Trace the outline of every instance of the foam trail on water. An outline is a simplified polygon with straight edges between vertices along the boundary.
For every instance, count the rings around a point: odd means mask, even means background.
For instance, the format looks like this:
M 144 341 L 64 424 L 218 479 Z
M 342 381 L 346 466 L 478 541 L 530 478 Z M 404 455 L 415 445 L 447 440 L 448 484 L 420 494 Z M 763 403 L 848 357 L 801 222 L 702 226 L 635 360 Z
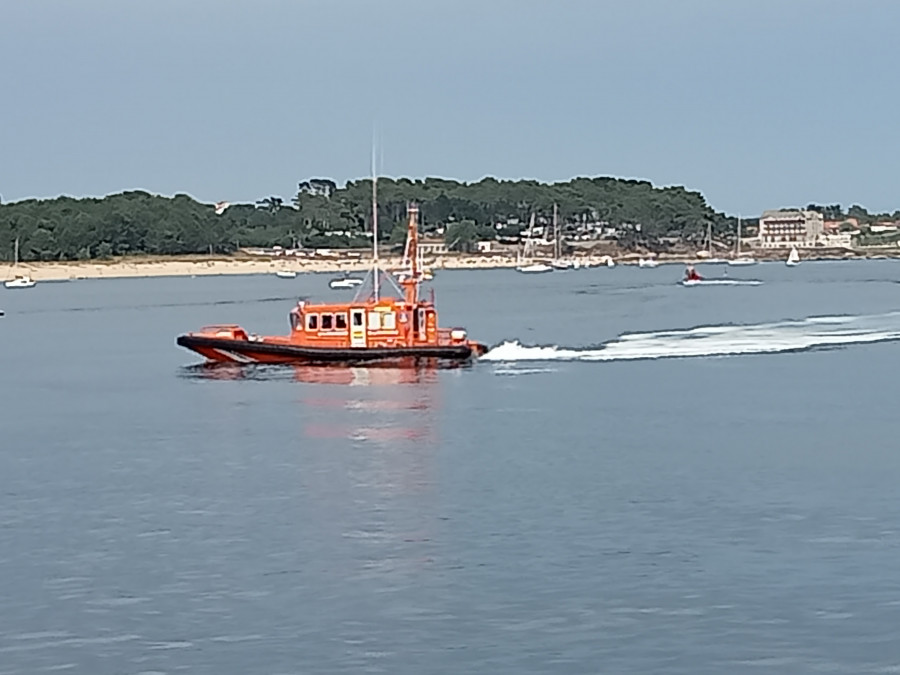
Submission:
M 687 357 L 719 356 L 800 351 L 821 347 L 880 342 L 900 339 L 900 311 L 877 315 L 813 317 L 795 321 L 787 321 L 750 325 L 725 325 L 696 327 L 691 329 L 625 334 L 598 347 L 577 349 L 554 346 L 525 346 L 516 341 L 507 341 L 489 350 L 481 359 L 491 361 L 507 362 L 522 361 L 611 361 Z

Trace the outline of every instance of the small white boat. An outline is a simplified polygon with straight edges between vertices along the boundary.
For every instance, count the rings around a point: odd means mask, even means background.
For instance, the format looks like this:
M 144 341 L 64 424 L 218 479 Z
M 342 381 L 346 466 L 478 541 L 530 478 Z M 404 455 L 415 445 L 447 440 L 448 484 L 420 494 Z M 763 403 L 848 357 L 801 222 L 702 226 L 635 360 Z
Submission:
M 363 280 L 355 277 L 346 276 L 332 279 L 329 282 L 329 287 L 333 289 L 348 289 L 357 287 L 363 284 Z
M 640 258 L 637 265 L 641 268 L 654 268 L 658 267 L 659 263 L 654 259 L 650 258 L 648 259 Z
M 297 272 L 292 270 L 280 270 L 275 272 L 275 275 L 279 278 L 288 279 L 292 279 L 297 277 Z
M 786 264 L 788 266 L 796 266 L 800 264 L 800 257 L 797 248 L 793 245 L 789 254 Z
M 515 267 L 516 271 L 523 273 L 543 273 L 553 271 L 553 267 L 549 265 L 541 263 L 533 263 L 522 265 Z
M 4 286 L 8 289 L 22 289 L 34 287 L 37 283 L 27 274 L 16 274 L 14 279 L 5 281 Z M 18 236 L 15 240 L 13 270 L 18 266 L 19 258 L 19 239 Z
M 29 275 L 17 275 L 13 280 L 5 281 L 4 286 L 8 289 L 21 289 L 34 287 L 36 283 Z
M 733 259 L 728 260 L 728 265 L 733 266 L 747 266 L 757 264 L 757 261 L 751 256 L 743 255 L 741 252 L 741 218 L 739 215 L 737 222 L 736 248 L 735 255 Z

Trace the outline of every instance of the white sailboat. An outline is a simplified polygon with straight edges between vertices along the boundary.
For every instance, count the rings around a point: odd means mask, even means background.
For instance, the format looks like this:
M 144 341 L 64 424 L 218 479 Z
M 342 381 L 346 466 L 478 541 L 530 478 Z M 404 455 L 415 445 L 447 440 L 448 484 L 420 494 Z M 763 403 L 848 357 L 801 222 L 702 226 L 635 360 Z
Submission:
M 732 266 L 744 266 L 753 265 L 757 263 L 756 259 L 751 256 L 741 254 L 741 216 L 739 216 L 737 223 L 737 236 L 735 257 L 727 262 Z
M 544 263 L 536 262 L 530 257 L 530 253 L 533 242 L 533 232 L 535 221 L 535 214 L 532 213 L 527 236 L 523 248 L 519 253 L 517 262 L 516 271 L 523 273 L 541 273 L 553 271 L 553 267 Z
M 725 259 L 715 257 L 713 250 L 713 244 L 711 223 L 708 223 L 707 232 L 707 246 L 706 257 L 700 260 L 699 262 L 717 264 L 726 263 Z
M 659 263 L 655 258 L 640 258 L 637 265 L 641 268 L 654 268 L 658 267 Z
M 16 274 L 14 279 L 5 281 L 4 286 L 9 289 L 21 289 L 34 287 L 37 283 L 27 274 Z M 15 238 L 14 261 L 13 270 L 18 266 L 19 258 L 19 238 Z
M 786 265 L 790 267 L 799 265 L 801 261 L 800 260 L 799 252 L 796 246 L 792 246 L 790 253 L 786 262 Z
M 558 207 L 554 202 L 553 213 L 554 249 L 554 257 L 550 264 L 555 269 L 563 270 L 572 269 L 578 269 L 580 265 L 578 261 L 572 258 L 562 258 L 562 240 L 561 233 L 558 221 Z

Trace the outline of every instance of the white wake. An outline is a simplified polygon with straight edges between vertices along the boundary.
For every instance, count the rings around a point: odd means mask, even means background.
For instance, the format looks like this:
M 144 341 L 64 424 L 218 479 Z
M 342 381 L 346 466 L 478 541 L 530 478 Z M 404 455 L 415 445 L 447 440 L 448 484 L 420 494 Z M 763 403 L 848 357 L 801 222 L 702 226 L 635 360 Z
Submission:
M 556 346 L 527 346 L 515 341 L 507 341 L 489 350 L 481 359 L 502 362 L 527 361 L 608 361 L 771 353 L 808 350 L 814 348 L 896 340 L 900 339 L 900 312 L 876 315 L 815 317 L 799 320 L 750 325 L 703 326 L 691 329 L 625 334 L 598 347 L 584 348 L 567 348 Z

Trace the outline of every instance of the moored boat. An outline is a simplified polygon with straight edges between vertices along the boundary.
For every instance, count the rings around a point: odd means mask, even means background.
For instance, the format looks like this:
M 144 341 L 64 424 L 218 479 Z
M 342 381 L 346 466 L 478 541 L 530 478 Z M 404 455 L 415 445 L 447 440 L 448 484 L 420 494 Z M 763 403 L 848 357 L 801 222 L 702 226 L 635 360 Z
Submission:
M 6 289 L 20 289 L 31 288 L 36 285 L 36 281 L 31 278 L 29 274 L 16 274 L 13 280 L 5 280 L 4 285 Z M 13 269 L 18 268 L 19 258 L 19 240 L 18 236 L 15 240 L 14 249 L 14 260 Z
M 355 288 L 362 285 L 364 283 L 364 279 L 350 276 L 346 274 L 345 275 L 333 278 L 329 281 L 329 287 L 333 289 L 346 289 Z
M 209 326 L 177 337 L 176 343 L 201 355 L 210 361 L 246 363 L 356 363 L 389 361 L 404 357 L 464 361 L 480 356 L 487 351 L 486 345 L 470 340 L 463 328 L 438 328 L 438 316 L 433 296 L 427 300 L 420 297 L 417 249 L 418 237 L 418 207 L 411 204 L 408 208 L 408 232 L 410 251 L 411 274 L 399 283 L 401 297 L 381 295 L 377 253 L 373 258 L 371 289 L 360 288 L 355 299 L 348 303 L 309 303 L 301 300 L 290 312 L 290 333 L 278 336 L 258 336 L 234 324 Z M 377 241 L 377 221 L 373 218 L 374 241 Z M 361 297 L 365 290 L 371 290 L 365 297 Z
M 18 275 L 12 280 L 4 282 L 4 286 L 8 289 L 30 288 L 35 286 L 36 282 L 27 274 L 25 275 Z

